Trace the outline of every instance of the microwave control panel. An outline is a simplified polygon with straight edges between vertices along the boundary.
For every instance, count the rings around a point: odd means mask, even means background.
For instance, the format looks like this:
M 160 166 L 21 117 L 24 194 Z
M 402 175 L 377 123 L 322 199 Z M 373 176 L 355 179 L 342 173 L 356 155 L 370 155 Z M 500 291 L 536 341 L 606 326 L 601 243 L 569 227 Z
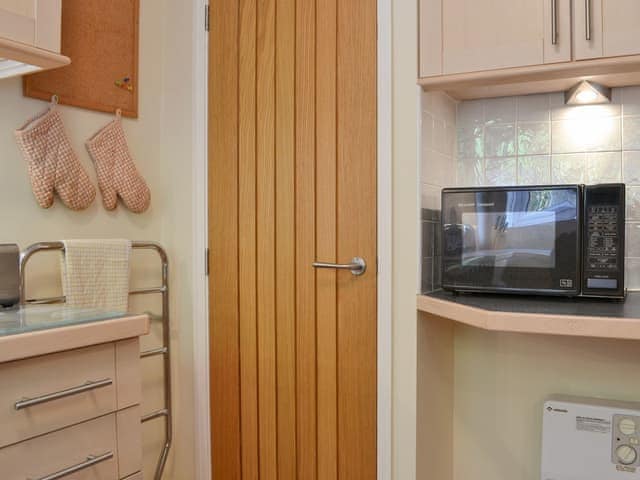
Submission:
M 584 199 L 583 262 L 583 294 L 591 294 L 601 296 L 622 296 L 624 292 L 624 253 L 625 189 L 623 184 L 604 184 L 584 187 Z
M 541 480 L 629 480 L 640 480 L 640 404 L 635 403 L 573 397 L 555 396 L 545 402 L 543 413 L 543 428 Z

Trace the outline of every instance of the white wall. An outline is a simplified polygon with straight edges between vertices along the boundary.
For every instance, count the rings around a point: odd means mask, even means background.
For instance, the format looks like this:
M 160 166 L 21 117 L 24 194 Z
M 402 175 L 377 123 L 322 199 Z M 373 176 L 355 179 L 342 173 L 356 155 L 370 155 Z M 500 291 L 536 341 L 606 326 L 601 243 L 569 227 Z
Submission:
M 192 38 L 192 2 L 175 2 L 168 0 L 142 0 L 140 16 L 140 116 L 138 120 L 124 119 L 124 126 L 133 155 L 152 192 L 152 204 L 149 211 L 140 215 L 132 214 L 121 206 L 114 212 L 104 211 L 99 195 L 90 208 L 82 212 L 71 212 L 58 199 L 50 210 L 39 209 L 32 195 L 24 162 L 16 146 L 13 131 L 47 106 L 45 102 L 23 98 L 20 79 L 0 80 L 0 226 L 0 242 L 18 242 L 22 248 L 37 241 L 84 237 L 89 238 L 124 237 L 134 239 L 159 241 L 167 249 L 170 261 L 172 329 L 175 417 L 175 442 L 165 479 L 194 479 L 193 440 L 193 364 L 192 359 L 193 321 L 191 308 L 192 232 L 192 98 L 191 44 Z M 85 140 L 111 119 L 110 115 L 67 107 L 60 107 L 72 143 L 81 161 L 95 182 L 95 172 L 83 145 Z M 29 287 L 33 295 L 56 290 L 56 260 L 50 258 L 42 262 L 34 261 Z M 159 446 L 160 423 L 145 425 L 145 478 L 151 478 Z M 145 367 L 145 409 L 155 407 L 160 400 L 159 363 Z M 154 285 L 158 276 L 152 256 L 140 256 L 135 282 Z M 139 304 L 157 309 L 157 302 Z
M 417 72 L 417 1 L 393 0 L 393 47 L 393 266 L 393 479 L 398 480 L 411 480 L 416 478 L 416 430 L 417 328 L 416 297 L 417 292 L 419 219 L 418 214 L 418 150 L 419 94 L 416 86 Z

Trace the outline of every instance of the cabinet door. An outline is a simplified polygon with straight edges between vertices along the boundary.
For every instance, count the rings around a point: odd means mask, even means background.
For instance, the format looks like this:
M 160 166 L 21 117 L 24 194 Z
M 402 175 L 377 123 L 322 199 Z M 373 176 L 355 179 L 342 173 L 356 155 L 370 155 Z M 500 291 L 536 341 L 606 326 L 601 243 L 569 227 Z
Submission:
M 35 41 L 36 17 L 35 2 L 26 2 L 22 0 L 0 0 L 0 38 L 6 38 L 18 42 L 33 45 Z
M 61 36 L 61 0 L 37 0 L 33 1 L 15 0 L 0 0 L 0 38 L 5 38 L 59 53 Z
M 640 1 L 636 0 L 574 0 L 574 21 L 575 55 L 576 60 L 640 54 Z
M 640 54 L 640 1 L 636 0 L 602 0 L 603 53 L 604 57 Z
M 569 6 L 566 0 L 442 0 L 443 73 L 448 74 L 532 65 L 569 60 L 570 53 L 569 20 Z M 555 7 L 558 36 L 556 45 L 552 45 L 551 37 L 554 7 Z

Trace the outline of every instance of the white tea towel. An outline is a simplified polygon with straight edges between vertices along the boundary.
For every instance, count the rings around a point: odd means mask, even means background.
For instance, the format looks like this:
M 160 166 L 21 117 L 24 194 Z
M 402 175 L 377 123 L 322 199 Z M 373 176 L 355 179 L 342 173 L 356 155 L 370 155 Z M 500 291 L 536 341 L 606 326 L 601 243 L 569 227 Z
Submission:
M 97 308 L 117 312 L 126 312 L 128 308 L 131 240 L 121 239 L 106 239 L 104 240 L 63 240 L 65 249 L 61 258 L 63 292 L 68 306 L 82 308 Z

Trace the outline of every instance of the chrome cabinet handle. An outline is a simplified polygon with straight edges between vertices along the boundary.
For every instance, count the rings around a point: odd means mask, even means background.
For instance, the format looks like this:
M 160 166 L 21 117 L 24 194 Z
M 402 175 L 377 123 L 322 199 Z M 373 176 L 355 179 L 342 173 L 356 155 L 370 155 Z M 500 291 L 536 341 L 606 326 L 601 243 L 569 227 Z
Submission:
M 108 386 L 112 384 L 113 380 L 109 378 L 96 381 L 88 381 L 82 385 L 56 392 L 32 398 L 24 398 L 16 402 L 14 406 L 16 410 L 21 410 L 26 408 L 71 396 L 96 389 Z
M 558 5 L 557 4 L 557 0 L 551 0 L 552 19 L 551 41 L 552 45 L 558 45 L 558 28 L 557 9 Z
M 585 0 L 585 32 L 586 40 L 589 41 L 591 40 L 591 0 Z
M 355 257 L 351 259 L 351 263 L 346 264 L 342 264 L 319 262 L 313 262 L 313 267 L 316 268 L 331 269 L 346 270 L 350 270 L 353 275 L 358 276 L 364 274 L 366 270 L 366 263 L 364 259 L 360 257 Z
M 108 452 L 101 455 L 89 455 L 84 462 L 78 464 L 48 475 L 35 479 L 29 478 L 26 480 L 57 480 L 77 472 L 83 470 L 110 459 L 114 456 L 113 452 Z

